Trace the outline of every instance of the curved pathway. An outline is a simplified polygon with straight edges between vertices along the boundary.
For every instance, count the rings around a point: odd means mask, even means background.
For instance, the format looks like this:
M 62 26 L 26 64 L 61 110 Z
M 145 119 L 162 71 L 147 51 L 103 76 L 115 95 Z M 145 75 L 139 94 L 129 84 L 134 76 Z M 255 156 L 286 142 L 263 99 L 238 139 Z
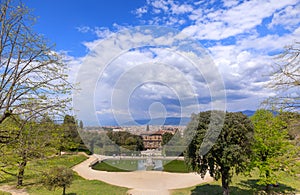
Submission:
M 93 170 L 89 165 L 93 162 L 97 160 L 96 156 L 92 155 L 89 159 L 73 167 L 73 170 L 77 172 L 81 176 L 86 179 L 91 180 L 100 180 L 110 184 L 125 187 L 132 189 L 127 192 L 132 195 L 141 194 L 145 195 L 160 194 L 160 195 L 169 194 L 169 189 L 175 189 L 184 188 L 197 185 L 201 183 L 214 181 L 210 176 L 206 175 L 203 180 L 198 174 L 192 173 L 173 173 L 154 171 L 145 171 L 123 172 L 110 172 Z
M 0 190 L 2 191 L 11 193 L 13 195 L 29 195 L 26 191 L 25 189 L 18 189 L 14 186 L 4 185 L 2 186 L 0 186 Z

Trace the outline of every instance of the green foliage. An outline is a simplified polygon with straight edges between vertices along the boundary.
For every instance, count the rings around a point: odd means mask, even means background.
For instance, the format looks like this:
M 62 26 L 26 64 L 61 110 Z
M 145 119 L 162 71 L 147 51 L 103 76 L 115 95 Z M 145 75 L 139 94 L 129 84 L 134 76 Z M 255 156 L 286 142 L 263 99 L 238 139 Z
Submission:
M 5 120 L 1 125 L 0 123 L 0 128 L 4 128 L 12 134 L 16 131 L 18 132 L 18 136 L 13 140 L 4 145 L 2 145 L 1 150 L 3 156 L 0 161 L 0 164 L 2 164 L 2 172 L 13 175 L 17 177 L 17 185 L 22 185 L 26 166 L 28 162 L 33 159 L 40 158 L 46 156 L 51 150 L 51 137 L 52 121 L 45 122 L 47 121 L 42 120 L 42 122 L 34 121 L 33 119 L 29 121 L 25 121 L 15 117 L 14 120 Z M 15 172 L 10 170 L 17 170 Z
M 83 126 L 83 122 L 84 121 L 80 120 L 79 125 L 80 129 L 83 129 L 84 125 Z
M 269 184 L 275 184 L 278 180 L 280 176 L 280 171 L 288 172 L 292 171 L 292 167 L 294 166 L 295 158 L 296 151 L 294 146 L 289 139 L 288 133 L 287 124 L 283 119 L 283 115 L 275 116 L 269 111 L 265 110 L 259 110 L 251 117 L 255 130 L 254 137 L 255 139 L 253 147 L 253 153 L 252 166 L 257 167 L 260 172 L 259 182 L 257 183 L 267 186 L 267 191 Z
M 14 175 L 17 179 L 17 185 L 23 185 L 24 176 L 26 172 L 27 163 L 32 160 L 40 158 L 44 158 L 48 156 L 56 153 L 56 149 L 60 150 L 76 148 L 77 151 L 79 145 L 75 139 L 79 137 L 77 130 L 74 126 L 75 119 L 71 117 L 71 122 L 73 123 L 65 122 L 68 124 L 55 124 L 47 115 L 42 118 L 32 119 L 28 121 L 22 120 L 15 116 L 7 118 L 4 122 L 0 124 L 0 130 L 3 129 L 11 135 L 16 134 L 15 139 L 9 141 L 5 144 L 0 144 L 0 172 L 2 173 Z
M 172 133 L 168 132 L 167 132 L 163 134 L 162 137 L 162 145 L 165 145 L 166 144 L 172 139 L 173 135 Z
M 296 112 L 281 112 L 279 115 L 280 119 L 284 121 L 287 125 L 288 135 L 289 135 L 289 139 L 293 141 L 295 145 L 300 146 L 300 114 Z
M 58 166 L 56 167 L 52 167 L 49 171 L 49 172 L 43 174 L 43 177 L 42 182 L 45 187 L 47 187 L 48 190 L 55 190 L 55 188 L 59 187 L 63 188 L 63 195 L 65 195 L 65 189 L 70 186 L 73 180 L 73 171 L 69 168 L 62 166 Z
M 116 132 L 109 131 L 108 133 L 107 131 L 107 136 L 114 142 L 119 146 L 120 146 L 131 151 L 140 151 L 144 148 L 142 139 L 140 136 L 132 134 L 128 132 L 122 132 L 124 131 Z
M 56 143 L 55 147 L 59 150 L 59 154 L 62 151 L 80 151 L 89 152 L 88 148 L 85 145 L 80 136 L 78 132 L 79 128 L 76 121 L 75 116 L 65 115 L 64 119 L 63 124 L 57 126 L 56 129 L 55 136 L 56 140 L 55 144 Z
M 182 136 L 181 136 L 179 131 L 178 131 L 173 135 L 166 135 L 168 136 L 167 138 L 165 137 L 166 140 L 168 140 L 163 146 L 163 153 L 167 156 L 178 156 L 183 154 L 183 152 L 186 148 L 185 141 Z M 163 138 L 164 140 L 164 136 L 163 134 Z
M 193 126 L 198 123 L 196 135 L 191 142 L 185 154 L 185 158 L 191 169 L 199 173 L 203 178 L 208 171 L 211 176 L 217 180 L 222 179 L 222 185 L 224 190 L 224 194 L 228 194 L 229 185 L 234 172 L 237 174 L 246 170 L 251 154 L 251 143 L 253 139 L 253 127 L 251 122 L 246 116 L 241 113 L 224 113 L 221 111 L 209 111 L 205 112 L 201 112 L 197 117 L 193 117 L 191 123 Z M 207 132 L 212 121 L 216 125 L 220 125 L 219 122 L 222 116 L 225 116 L 225 121 L 219 136 L 218 137 L 210 150 L 205 155 L 200 155 L 200 147 L 204 145 L 209 145 L 213 143 L 204 143 L 205 135 L 212 132 Z M 192 128 L 188 124 L 187 128 Z M 212 114 L 215 118 L 211 118 Z M 192 130 L 187 129 L 188 132 Z

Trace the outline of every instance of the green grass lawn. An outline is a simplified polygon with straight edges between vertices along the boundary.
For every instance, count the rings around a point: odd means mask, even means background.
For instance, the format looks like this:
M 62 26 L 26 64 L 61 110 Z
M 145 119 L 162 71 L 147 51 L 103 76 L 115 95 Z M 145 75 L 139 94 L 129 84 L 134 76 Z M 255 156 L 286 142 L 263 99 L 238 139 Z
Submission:
M 62 156 L 56 156 L 51 158 L 45 159 L 40 159 L 33 161 L 29 162 L 25 169 L 24 182 L 23 181 L 24 186 L 26 186 L 34 184 L 38 182 L 39 182 L 41 174 L 46 171 L 50 168 L 54 166 L 66 166 L 70 168 L 75 165 L 87 159 L 88 158 L 82 155 L 64 155 Z M 3 176 L 0 180 L 0 185 L 3 184 L 16 185 L 16 177 L 15 177 L 8 175 L 3 175 Z M 15 172 L 16 174 L 16 171 L 12 171 Z
M 106 183 L 100 181 L 92 180 L 86 180 L 81 177 L 77 175 L 74 180 L 71 186 L 71 187 L 66 189 L 66 194 L 71 195 L 109 195 L 125 195 L 128 190 L 127 188 L 126 188 L 110 185 Z M 62 189 L 58 188 L 54 191 L 49 191 L 45 188 L 43 186 L 37 185 L 32 187 L 31 187 L 26 191 L 28 191 L 30 195 L 61 195 L 62 193 Z
M 108 161 L 104 161 L 100 163 L 98 163 L 92 166 L 92 169 L 96 170 L 112 172 L 127 172 L 136 170 L 137 168 L 130 170 L 129 168 L 131 167 L 124 167 L 124 166 L 129 164 L 129 161 L 126 161 L 122 160 L 122 164 L 123 164 L 122 168 L 117 165 L 113 165 L 113 162 Z
M 169 162 L 165 164 L 164 165 L 163 170 L 167 172 L 186 173 L 190 172 L 189 171 L 185 163 L 183 162 L 185 161 L 179 160 L 174 160 Z
M 30 194 L 37 195 L 58 195 L 62 194 L 62 189 L 57 189 L 54 191 L 49 191 L 41 185 L 39 184 L 41 173 L 45 171 L 54 166 L 66 166 L 70 168 L 88 158 L 82 155 L 81 155 L 65 155 L 61 156 L 58 156 L 47 159 L 42 159 L 30 162 L 27 167 L 25 173 L 24 186 Z M 90 180 L 86 180 L 76 174 L 75 175 L 74 180 L 70 188 L 67 188 L 66 192 L 70 195 L 83 195 L 87 194 L 104 195 L 108 194 L 117 195 L 126 194 L 127 188 L 115 186 L 99 181 Z M 16 185 L 16 178 L 11 176 L 6 176 L 0 179 L 0 184 Z
M 11 193 L 0 191 L 0 195 L 11 195 Z
M 265 186 L 257 185 L 256 183 L 258 180 L 258 171 L 253 171 L 250 176 L 247 177 L 243 175 L 234 176 L 232 180 L 232 184 L 230 184 L 230 195 L 247 195 L 260 194 L 263 190 Z M 222 194 L 221 180 L 213 182 L 204 184 L 188 188 L 175 190 L 172 191 L 172 195 L 191 195 L 189 194 L 195 195 L 199 194 L 204 195 L 218 194 Z M 291 194 L 300 193 L 300 176 L 292 176 L 285 174 L 283 174 L 279 182 L 279 187 L 271 189 L 275 192 L 275 194 Z

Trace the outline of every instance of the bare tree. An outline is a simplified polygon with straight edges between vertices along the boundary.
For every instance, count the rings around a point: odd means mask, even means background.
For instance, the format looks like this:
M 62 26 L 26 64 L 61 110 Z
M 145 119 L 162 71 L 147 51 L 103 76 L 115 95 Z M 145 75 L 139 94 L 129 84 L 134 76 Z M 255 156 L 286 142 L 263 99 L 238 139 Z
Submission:
M 62 56 L 55 52 L 52 47 L 49 47 L 47 41 L 42 35 L 35 33 L 32 29 L 35 19 L 31 14 L 29 9 L 22 2 L 11 0 L 1 0 L 0 27 L 0 124 L 8 117 L 12 115 L 25 116 L 27 118 L 36 117 L 46 112 L 50 115 L 60 113 L 67 108 L 67 104 L 70 100 L 68 95 L 72 88 L 71 84 L 67 82 L 66 66 L 62 60 Z M 0 133 L 0 142 L 1 140 L 1 131 Z
M 294 109 L 299 110 L 300 106 L 300 42 L 293 43 L 295 44 L 285 47 L 285 51 L 276 57 L 277 63 L 275 64 L 274 71 L 271 76 L 271 80 L 269 86 L 277 92 L 276 96 L 272 97 L 267 100 L 267 103 L 274 108 L 287 109 Z

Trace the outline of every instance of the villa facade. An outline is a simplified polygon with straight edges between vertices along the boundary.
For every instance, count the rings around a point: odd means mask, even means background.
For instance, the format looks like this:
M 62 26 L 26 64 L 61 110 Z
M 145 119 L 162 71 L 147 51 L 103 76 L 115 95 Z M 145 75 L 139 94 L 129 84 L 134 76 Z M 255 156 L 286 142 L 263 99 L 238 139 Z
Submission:
M 144 149 L 157 149 L 161 147 L 162 145 L 162 137 L 164 133 L 163 131 L 159 131 L 152 133 L 148 132 L 150 133 L 145 133 L 141 134 L 143 141 Z

